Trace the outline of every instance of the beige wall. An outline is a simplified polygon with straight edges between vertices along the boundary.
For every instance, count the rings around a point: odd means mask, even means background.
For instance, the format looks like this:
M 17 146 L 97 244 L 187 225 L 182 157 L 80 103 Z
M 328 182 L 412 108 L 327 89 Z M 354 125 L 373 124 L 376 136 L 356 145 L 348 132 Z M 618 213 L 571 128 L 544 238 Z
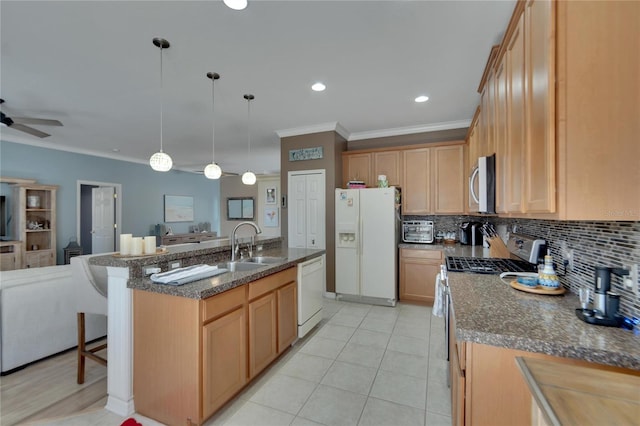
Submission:
M 246 185 L 242 183 L 240 176 L 227 176 L 220 179 L 220 203 L 221 207 L 220 220 L 220 236 L 229 236 L 233 229 L 240 221 L 235 220 L 227 221 L 227 198 L 232 197 L 254 197 L 254 215 L 257 215 L 258 185 Z M 251 227 L 245 226 L 238 231 L 238 235 L 253 235 L 255 232 Z
M 327 275 L 327 291 L 335 292 L 335 216 L 334 210 L 335 196 L 335 188 L 339 186 L 342 179 L 342 158 L 341 154 L 346 148 L 346 140 L 333 131 L 281 138 L 281 169 L 280 182 L 282 195 L 288 196 L 288 172 L 293 171 L 324 169 L 326 173 L 326 231 Z M 294 149 L 318 147 L 323 147 L 323 159 L 289 162 L 289 150 Z M 288 225 L 287 208 L 282 208 L 281 234 L 285 239 L 284 244 L 288 245 L 287 236 Z

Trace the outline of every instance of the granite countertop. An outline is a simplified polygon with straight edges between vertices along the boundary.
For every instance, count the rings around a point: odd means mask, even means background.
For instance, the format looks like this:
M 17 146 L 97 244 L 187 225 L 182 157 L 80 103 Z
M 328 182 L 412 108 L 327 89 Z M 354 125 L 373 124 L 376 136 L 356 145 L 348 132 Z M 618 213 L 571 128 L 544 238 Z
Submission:
M 587 324 L 576 317 L 574 310 L 580 306 L 578 297 L 570 293 L 560 296 L 540 295 L 519 291 L 502 282 L 498 276 L 492 275 L 461 273 L 449 273 L 449 283 L 452 305 L 456 323 L 456 337 L 460 340 L 563 357 L 581 359 L 586 361 L 632 369 L 640 371 L 640 336 L 621 328 L 613 328 Z
M 458 243 L 454 244 L 424 244 L 400 243 L 397 247 L 402 249 L 425 250 L 439 250 L 444 252 L 444 256 L 471 257 L 478 257 L 487 258 L 491 257 L 489 253 L 489 248 L 484 248 L 481 246 L 462 245 Z
M 213 277 L 178 286 L 153 283 L 150 278 L 135 278 L 128 281 L 127 287 L 136 290 L 142 290 L 195 299 L 204 299 L 286 269 L 295 266 L 299 263 L 322 255 L 326 250 L 288 248 L 278 248 L 255 252 L 253 256 L 270 256 L 287 258 L 283 262 L 268 264 L 254 270 L 246 271 L 229 272 Z

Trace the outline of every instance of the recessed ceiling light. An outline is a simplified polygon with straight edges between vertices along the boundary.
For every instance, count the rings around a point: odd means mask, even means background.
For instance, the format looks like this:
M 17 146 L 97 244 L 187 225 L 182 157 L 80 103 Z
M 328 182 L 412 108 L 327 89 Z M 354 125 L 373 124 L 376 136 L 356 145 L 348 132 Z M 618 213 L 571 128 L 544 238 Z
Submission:
M 415 98 L 415 102 L 420 103 L 421 103 L 425 102 L 429 100 L 429 97 L 424 95 L 422 95 Z
M 323 91 L 327 88 L 326 87 L 323 83 L 319 82 L 316 83 L 311 86 L 312 90 L 313 90 L 318 92 Z
M 242 10 L 246 8 L 248 4 L 248 0 L 223 0 L 225 5 L 232 9 L 237 10 Z
M 118 148 L 113 148 L 112 151 L 115 152 L 120 152 L 120 149 Z

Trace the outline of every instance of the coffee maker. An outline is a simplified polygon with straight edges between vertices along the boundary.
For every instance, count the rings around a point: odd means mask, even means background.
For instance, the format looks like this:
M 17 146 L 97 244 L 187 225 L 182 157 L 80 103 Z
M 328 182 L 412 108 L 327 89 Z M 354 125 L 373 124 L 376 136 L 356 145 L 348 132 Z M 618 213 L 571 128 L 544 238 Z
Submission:
M 580 319 L 593 324 L 609 326 L 620 326 L 622 320 L 622 316 L 618 314 L 620 299 L 620 295 L 611 291 L 611 273 L 620 276 L 628 275 L 629 271 L 621 268 L 605 267 L 596 267 L 595 270 L 593 309 L 576 309 L 576 313 Z

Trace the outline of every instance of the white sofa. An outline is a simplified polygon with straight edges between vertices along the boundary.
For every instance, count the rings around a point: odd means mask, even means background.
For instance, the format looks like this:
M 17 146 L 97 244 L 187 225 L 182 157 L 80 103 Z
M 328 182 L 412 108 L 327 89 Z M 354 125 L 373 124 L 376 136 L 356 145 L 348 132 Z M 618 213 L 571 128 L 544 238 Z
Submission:
M 87 276 L 83 277 L 76 265 L 61 265 L 56 266 L 0 272 L 0 365 L 2 373 L 40 359 L 77 346 L 77 314 L 83 287 L 91 288 L 92 284 Z M 106 315 L 86 315 L 86 337 L 89 341 L 106 335 L 107 326 Z M 87 256 L 80 256 L 79 261 L 86 262 Z M 106 297 L 102 298 L 106 314 Z

